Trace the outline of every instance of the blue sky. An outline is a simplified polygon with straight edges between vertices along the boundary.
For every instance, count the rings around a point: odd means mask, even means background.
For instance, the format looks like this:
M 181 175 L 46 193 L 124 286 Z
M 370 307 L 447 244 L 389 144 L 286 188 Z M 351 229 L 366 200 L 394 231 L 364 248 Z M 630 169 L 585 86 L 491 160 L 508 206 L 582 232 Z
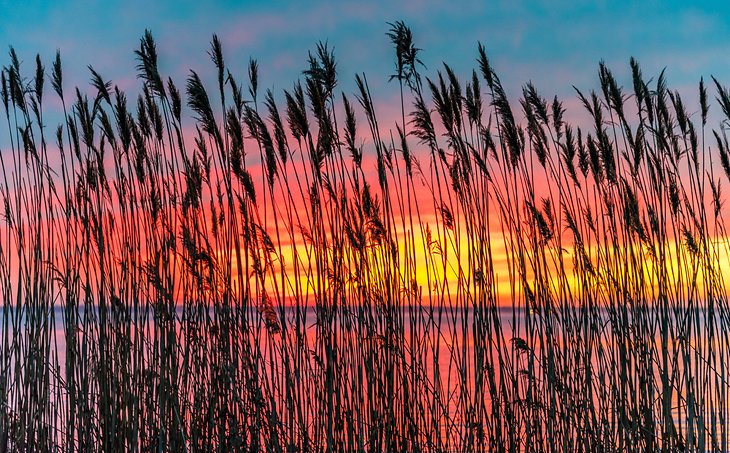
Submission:
M 638 58 L 648 78 L 666 67 L 670 86 L 681 91 L 695 90 L 700 77 L 713 75 L 730 84 L 730 7 L 723 3 L 694 5 L 690 2 L 540 1 L 464 1 L 457 7 L 440 1 L 298 2 L 102 1 L 58 2 L 34 1 L 22 2 L 1 0 L 0 48 L 16 47 L 30 74 L 35 53 L 39 53 L 48 67 L 57 47 L 62 53 L 67 84 L 87 84 L 89 65 L 121 87 L 136 92 L 141 84 L 135 79 L 134 51 L 145 29 L 151 29 L 158 43 L 162 71 L 182 86 L 190 68 L 212 76 L 212 66 L 206 53 L 212 34 L 217 33 L 223 42 L 227 63 L 240 82 L 244 82 L 249 57 L 259 60 L 262 88 L 288 89 L 305 66 L 307 53 L 320 39 L 329 41 L 339 62 L 341 89 L 352 93 L 354 73 L 365 72 L 377 98 L 384 99 L 394 95 L 395 85 L 386 83 L 393 66 L 393 51 L 385 34 L 388 21 L 403 20 L 412 28 L 417 46 L 423 49 L 422 58 L 432 76 L 444 60 L 465 78 L 475 66 L 477 40 L 484 44 L 510 95 L 517 95 L 523 84 L 531 79 L 543 95 L 575 98 L 572 85 L 587 90 L 597 85 L 597 63 L 604 58 L 626 88 L 630 87 L 628 57 Z M 0 54 L 0 64 L 7 64 L 7 53 Z

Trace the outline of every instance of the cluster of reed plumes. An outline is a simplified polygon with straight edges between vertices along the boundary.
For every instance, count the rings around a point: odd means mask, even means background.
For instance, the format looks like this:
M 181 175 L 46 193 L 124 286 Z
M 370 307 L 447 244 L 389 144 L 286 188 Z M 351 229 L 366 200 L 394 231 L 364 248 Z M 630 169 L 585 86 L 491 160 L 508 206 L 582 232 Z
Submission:
M 142 94 L 131 106 L 124 94 L 91 68 L 93 95 L 67 91 L 58 55 L 48 74 L 38 58 L 34 76 L 25 76 L 14 51 L 1 73 L 2 99 L 8 126 L 2 153 L 0 255 L 2 318 L 0 349 L 0 450 L 49 451 L 505 451 L 728 450 L 730 325 L 723 266 L 728 256 L 721 187 L 730 173 L 729 145 L 722 130 L 705 137 L 709 95 L 700 81 L 699 112 L 690 115 L 678 93 L 668 90 L 663 75 L 648 83 L 632 59 L 633 90 L 623 90 L 603 63 L 599 66 L 600 92 L 578 95 L 586 111 L 584 129 L 566 123 L 560 100 L 545 101 L 528 83 L 515 111 L 480 44 L 476 70 L 465 85 L 448 66 L 427 79 L 409 28 L 397 21 L 386 34 L 395 46 L 396 66 L 390 80 L 400 87 L 399 115 L 392 125 L 380 122 L 364 75 L 357 75 L 355 95 L 339 94 L 335 57 L 325 44 L 311 52 L 303 78 L 277 102 L 275 93 L 259 91 L 258 65 L 250 61 L 247 92 L 229 71 L 219 39 L 213 38 L 210 52 L 218 84 L 209 94 L 197 73 L 191 72 L 182 91 L 159 72 L 156 45 L 148 32 L 136 52 Z M 47 78 L 64 114 L 54 134 L 44 120 Z M 715 80 L 721 114 L 730 119 L 730 93 Z

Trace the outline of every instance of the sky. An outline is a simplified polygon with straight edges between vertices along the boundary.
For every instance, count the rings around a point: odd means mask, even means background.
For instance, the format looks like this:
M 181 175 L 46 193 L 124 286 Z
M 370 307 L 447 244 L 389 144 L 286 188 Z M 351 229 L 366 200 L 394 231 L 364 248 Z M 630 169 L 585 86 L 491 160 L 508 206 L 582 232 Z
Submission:
M 669 84 L 676 89 L 694 91 L 701 75 L 730 82 L 730 27 L 730 5 L 723 2 L 646 1 L 640 2 L 602 1 L 465 1 L 456 6 L 447 2 L 426 0 L 355 2 L 296 2 L 104 1 L 1 1 L 0 63 L 6 66 L 8 46 L 14 46 L 30 71 L 36 52 L 49 64 L 57 48 L 62 54 L 67 83 L 84 86 L 89 80 L 88 65 L 124 89 L 138 90 L 141 85 L 135 76 L 133 52 L 146 28 L 151 30 L 158 44 L 162 72 L 182 84 L 191 68 L 209 77 L 214 71 L 206 53 L 213 33 L 221 37 L 227 62 L 243 82 L 249 58 L 258 59 L 263 88 L 288 89 L 305 68 L 307 53 L 320 41 L 328 41 L 339 61 L 340 89 L 353 93 L 355 73 L 366 72 L 376 100 L 395 96 L 396 87 L 387 80 L 393 69 L 394 52 L 385 34 L 391 21 L 402 20 L 412 28 L 416 45 L 422 49 L 422 59 L 431 75 L 446 61 L 461 77 L 467 77 L 475 66 L 477 42 L 483 43 L 510 96 L 517 96 L 522 85 L 531 80 L 542 94 L 575 100 L 573 85 L 586 91 L 597 86 L 597 62 L 605 60 L 625 86 L 630 87 L 628 60 L 632 55 L 641 62 L 646 77 L 655 76 L 666 66 Z
M 355 92 L 354 75 L 365 72 L 376 103 L 394 118 L 399 116 L 398 86 L 388 80 L 394 69 L 395 52 L 386 34 L 390 22 L 402 20 L 412 29 L 416 46 L 422 49 L 421 58 L 426 67 L 423 74 L 432 77 L 445 61 L 465 80 L 476 66 L 477 44 L 481 41 L 509 96 L 515 102 L 524 84 L 531 80 L 544 97 L 558 96 L 567 105 L 566 119 L 572 123 L 587 119 L 573 87 L 585 92 L 598 88 L 598 63 L 603 60 L 613 70 L 619 83 L 632 90 L 628 60 L 633 56 L 641 63 L 645 78 L 655 78 L 665 67 L 669 87 L 685 95 L 691 113 L 697 114 L 697 89 L 700 78 L 713 76 L 730 86 L 730 5 L 718 2 L 649 1 L 635 2 L 611 1 L 464 1 L 457 4 L 433 0 L 354 2 L 344 1 L 268 2 L 134 1 L 24 2 L 0 0 L 0 66 L 8 65 L 7 49 L 13 45 L 24 64 L 26 74 L 32 74 L 36 52 L 49 70 L 57 48 L 62 54 L 66 89 L 81 84 L 90 94 L 88 65 L 134 98 L 143 84 L 137 78 L 134 51 L 147 28 L 152 31 L 157 43 L 161 73 L 182 88 L 191 69 L 199 73 L 214 92 L 215 69 L 207 54 L 213 34 L 219 35 L 228 67 L 245 87 L 249 58 L 257 59 L 260 69 L 260 89 L 272 88 L 280 101 L 283 89 L 290 89 L 306 67 L 308 51 L 324 40 L 333 49 L 338 63 L 341 90 L 350 95 Z M 7 144 L 7 136 L 0 134 L 0 150 Z

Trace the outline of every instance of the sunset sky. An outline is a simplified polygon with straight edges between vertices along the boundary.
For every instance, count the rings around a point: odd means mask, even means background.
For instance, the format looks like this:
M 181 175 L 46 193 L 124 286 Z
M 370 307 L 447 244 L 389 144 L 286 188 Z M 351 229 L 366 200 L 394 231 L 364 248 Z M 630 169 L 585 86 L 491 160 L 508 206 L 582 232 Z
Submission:
M 135 51 L 146 28 L 152 31 L 158 46 L 161 73 L 183 87 L 191 69 L 199 72 L 209 87 L 214 86 L 214 68 L 207 53 L 214 33 L 221 39 L 227 65 L 244 86 L 249 57 L 259 60 L 261 89 L 273 88 L 277 98 L 301 76 L 310 50 L 323 40 L 334 49 L 339 71 L 339 90 L 353 94 L 355 73 L 365 72 L 386 132 L 400 115 L 397 84 L 387 82 L 394 69 L 394 51 L 386 34 L 389 22 L 402 20 L 412 28 L 416 46 L 422 49 L 421 58 L 426 67 L 423 73 L 431 78 L 446 62 L 464 79 L 477 67 L 477 42 L 482 42 L 513 103 L 524 84 L 531 80 L 543 96 L 562 98 L 566 107 L 566 120 L 579 126 L 590 122 L 576 96 L 573 86 L 585 92 L 598 88 L 597 66 L 604 59 L 622 84 L 630 89 L 629 57 L 637 58 L 647 79 L 655 78 L 664 67 L 670 88 L 686 95 L 690 114 L 697 114 L 696 95 L 700 77 L 716 76 L 722 83 L 730 83 L 730 31 L 727 7 L 693 6 L 684 2 L 583 2 L 561 1 L 527 2 L 463 2 L 458 8 L 444 2 L 411 0 L 404 2 L 268 2 L 262 5 L 251 2 L 174 2 L 170 1 L 122 2 L 4 2 L 0 42 L 4 49 L 13 45 L 20 56 L 27 74 L 32 74 L 35 53 L 39 53 L 49 72 L 56 49 L 61 50 L 66 88 L 78 85 L 90 92 L 88 64 L 134 98 L 142 85 L 136 76 Z M 7 135 L 1 134 L 0 147 L 7 146 Z M 711 115 L 710 127 L 718 126 Z M 59 103 L 51 100 L 50 110 Z
M 26 2 L 2 1 L 1 48 L 15 47 L 25 62 L 30 64 L 36 53 L 49 62 L 57 48 L 62 52 L 67 80 L 75 85 L 88 82 L 87 64 L 124 89 L 136 88 L 134 51 L 145 29 L 151 29 L 158 43 L 163 72 L 181 81 L 192 68 L 204 73 L 212 70 L 206 51 L 213 33 L 220 35 L 229 65 L 244 74 L 249 57 L 258 59 L 265 88 L 289 88 L 305 66 L 307 53 L 320 40 L 329 42 L 339 60 L 341 90 L 352 92 L 354 73 L 365 70 L 377 99 L 395 95 L 393 86 L 384 88 L 393 65 L 392 49 L 385 34 L 388 21 L 403 20 L 411 27 L 429 72 L 439 68 L 444 60 L 464 77 L 474 68 L 477 41 L 483 42 L 510 95 L 517 95 L 520 86 L 531 79 L 544 94 L 574 99 L 573 85 L 585 90 L 597 86 L 596 64 L 603 58 L 628 87 L 628 60 L 632 55 L 641 62 L 646 76 L 653 76 L 666 66 L 670 85 L 679 89 L 695 89 L 700 76 L 730 80 L 728 7 L 717 1 L 696 7 L 692 2 L 522 1 L 465 1 L 455 8 L 446 2 L 409 0 L 404 2 L 261 2 L 133 1 Z

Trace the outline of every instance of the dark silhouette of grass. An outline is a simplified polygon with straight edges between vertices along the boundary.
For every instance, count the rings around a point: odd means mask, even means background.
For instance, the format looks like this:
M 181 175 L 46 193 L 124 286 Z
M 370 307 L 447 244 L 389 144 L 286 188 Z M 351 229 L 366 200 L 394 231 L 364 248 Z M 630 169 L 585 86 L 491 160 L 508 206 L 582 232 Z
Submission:
M 464 84 L 449 66 L 426 77 L 410 29 L 396 21 L 386 34 L 396 50 L 393 80 L 399 84 L 401 114 L 394 125 L 380 122 L 364 73 L 356 76 L 356 93 L 340 94 L 334 52 L 322 43 L 310 55 L 302 78 L 277 101 L 275 92 L 262 92 L 256 61 L 248 65 L 248 91 L 235 78 L 220 41 L 214 35 L 210 52 L 218 85 L 210 91 L 192 70 L 182 89 L 159 72 L 155 40 L 146 32 L 136 53 L 142 91 L 133 101 L 90 67 L 93 96 L 67 91 L 58 54 L 48 75 L 39 58 L 32 76 L 25 75 L 14 50 L 0 75 L 9 146 L 1 154 L 0 295 L 3 303 L 0 348 L 0 449 L 23 451 L 629 451 L 727 450 L 729 326 L 724 267 L 728 254 L 721 187 L 730 174 L 729 146 L 723 127 L 704 140 L 710 101 L 703 79 L 699 87 L 699 117 L 660 76 L 650 85 L 632 59 L 633 90 L 623 89 L 603 62 L 599 67 L 600 92 L 576 92 L 592 125 L 588 130 L 565 123 L 562 102 L 543 98 L 531 83 L 524 87 L 517 114 L 480 44 L 476 55 L 478 67 Z M 63 120 L 54 131 L 44 120 L 43 102 L 46 78 L 63 105 Z M 730 92 L 713 78 L 722 117 L 730 121 Z

